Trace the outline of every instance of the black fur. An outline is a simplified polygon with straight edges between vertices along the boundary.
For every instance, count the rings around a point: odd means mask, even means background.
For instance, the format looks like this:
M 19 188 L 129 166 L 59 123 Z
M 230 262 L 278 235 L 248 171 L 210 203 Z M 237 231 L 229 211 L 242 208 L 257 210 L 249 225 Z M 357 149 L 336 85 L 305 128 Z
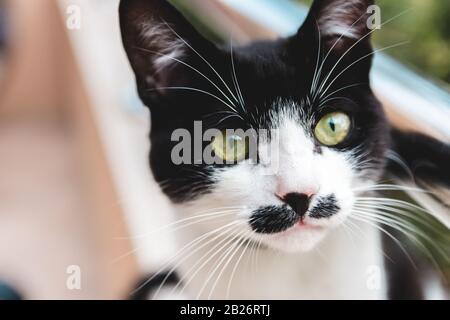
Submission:
M 285 196 L 282 200 L 286 202 L 298 215 L 301 218 L 305 215 L 308 209 L 310 201 L 310 197 L 304 194 L 294 193 L 290 193 Z
M 393 175 L 404 180 L 414 180 L 420 184 L 420 181 L 436 184 L 446 187 L 450 187 L 450 145 L 420 133 L 410 132 L 406 132 L 393 128 L 391 132 L 393 140 L 391 148 L 400 158 L 408 168 L 410 170 L 405 170 L 404 166 L 395 161 L 391 160 L 388 164 L 387 170 Z
M 315 67 L 319 40 L 321 44 L 322 59 L 338 37 L 327 36 L 319 39 L 317 20 L 330 5 L 332 1 L 317 1 L 305 22 L 296 35 L 275 41 L 262 41 L 234 49 L 233 54 L 236 73 L 245 101 L 245 110 L 238 109 L 239 116 L 227 117 L 230 110 L 219 101 L 207 95 L 183 90 L 165 90 L 160 87 L 173 86 L 188 86 L 219 94 L 216 88 L 196 72 L 182 64 L 174 62 L 169 68 L 157 71 L 151 63 L 159 56 L 154 53 L 157 40 L 142 37 L 142 25 L 146 23 L 166 23 L 199 53 L 207 58 L 228 85 L 232 87 L 231 53 L 229 46 L 219 47 L 202 37 L 166 0 L 122 0 L 120 8 L 120 20 L 124 45 L 137 79 L 137 85 L 140 97 L 151 110 L 152 117 L 150 165 L 157 181 L 161 183 L 164 191 L 175 203 L 190 200 L 210 191 L 213 186 L 211 175 L 219 166 L 197 165 L 174 165 L 171 160 L 171 151 L 176 142 L 170 141 L 171 134 L 175 128 L 184 128 L 192 132 L 194 121 L 203 120 L 203 130 L 214 128 L 270 129 L 271 121 L 267 114 L 275 109 L 280 98 L 296 103 L 298 107 L 318 120 L 325 113 L 336 110 L 343 110 L 351 116 L 353 123 L 352 132 L 344 142 L 335 147 L 340 150 L 350 150 L 360 147 L 358 152 L 365 155 L 365 159 L 374 159 L 372 166 L 381 170 L 384 164 L 384 153 L 389 143 L 388 125 L 382 108 L 370 89 L 368 76 L 371 63 L 371 55 L 363 59 L 342 74 L 328 92 L 350 85 L 355 85 L 339 92 L 333 99 L 322 108 L 317 107 L 323 101 L 311 98 L 310 89 Z M 354 61 L 372 52 L 368 36 L 348 53 L 333 72 L 334 76 Z M 205 75 L 220 84 L 217 76 L 199 56 L 188 48 L 183 56 L 183 61 L 196 68 Z M 344 39 L 332 50 L 322 73 L 324 78 L 346 49 L 354 44 L 356 40 Z M 372 1 L 360 1 L 368 6 Z M 179 38 L 172 32 L 174 42 Z M 365 28 L 364 23 L 359 27 Z M 226 91 L 224 86 L 219 87 Z M 321 148 L 318 144 L 317 151 Z
M 132 293 L 129 298 L 131 300 L 148 300 L 151 295 L 161 286 L 176 285 L 179 281 L 179 276 L 175 273 L 165 273 L 163 272 L 161 273 L 144 277 L 138 281 L 133 289 Z
M 418 300 L 424 299 L 424 294 L 421 282 L 424 272 L 423 267 L 420 262 L 422 262 L 413 245 L 402 233 L 392 228 L 385 226 L 386 230 L 393 236 L 401 241 L 403 248 L 393 241 L 388 235 L 383 233 L 382 239 L 383 243 L 383 249 L 385 256 L 384 262 L 387 273 L 388 291 L 388 298 L 394 300 Z M 404 252 L 408 252 L 409 257 Z
M 332 194 L 325 197 L 323 197 L 319 198 L 318 203 L 311 209 L 311 213 L 309 215 L 310 217 L 318 219 L 324 218 L 328 218 L 337 213 L 340 209 L 340 208 L 337 202 L 336 196 Z
M 269 206 L 260 208 L 254 211 L 253 212 L 250 219 L 250 226 L 255 232 L 268 234 L 272 233 L 276 233 L 284 231 L 291 227 L 299 221 L 300 217 L 295 211 L 291 209 L 287 204 L 283 206 Z

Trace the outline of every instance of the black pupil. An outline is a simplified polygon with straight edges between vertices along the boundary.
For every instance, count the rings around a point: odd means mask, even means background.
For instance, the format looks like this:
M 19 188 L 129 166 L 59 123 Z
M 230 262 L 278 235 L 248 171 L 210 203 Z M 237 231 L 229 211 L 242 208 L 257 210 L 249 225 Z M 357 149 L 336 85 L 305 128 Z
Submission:
M 332 120 L 330 120 L 329 123 L 331 129 L 334 133 L 336 127 L 334 121 Z

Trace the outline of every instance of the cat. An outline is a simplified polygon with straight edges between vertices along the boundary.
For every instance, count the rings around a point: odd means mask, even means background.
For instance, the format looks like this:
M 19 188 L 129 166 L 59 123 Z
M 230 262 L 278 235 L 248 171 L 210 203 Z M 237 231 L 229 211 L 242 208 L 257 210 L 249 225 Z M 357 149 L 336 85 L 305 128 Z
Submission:
M 244 46 L 216 45 L 200 34 L 174 6 L 164 0 L 122 0 L 119 9 L 123 44 L 136 78 L 139 96 L 151 112 L 151 150 L 149 160 L 154 177 L 179 214 L 180 228 L 175 232 L 180 244 L 180 253 L 166 271 L 146 278 L 135 298 L 162 299 L 169 298 L 208 299 L 375 299 L 421 297 L 420 282 L 405 258 L 399 258 L 396 272 L 389 272 L 382 248 L 382 232 L 377 223 L 390 222 L 412 207 L 404 202 L 373 197 L 372 191 L 398 188 L 383 182 L 386 177 L 395 177 L 396 181 L 446 190 L 450 184 L 450 146 L 422 133 L 401 131 L 390 124 L 380 103 L 371 90 L 369 78 L 373 51 L 370 40 L 372 30 L 368 26 L 370 0 L 314 0 L 306 19 L 295 35 L 275 40 L 257 41 Z M 202 125 L 200 135 L 210 128 L 222 133 L 229 129 L 254 130 L 253 137 L 231 134 L 204 140 L 199 144 L 203 151 L 208 149 L 216 160 L 227 160 L 207 163 L 194 155 L 195 151 L 184 149 L 180 157 L 187 161 L 174 161 L 174 151 L 180 142 L 173 135 L 178 129 L 196 136 L 198 122 Z M 249 144 L 256 145 L 256 157 L 248 156 Z M 440 218 L 449 227 L 448 207 Z M 277 153 L 267 152 L 275 143 Z M 268 133 L 265 137 L 259 136 L 260 129 Z

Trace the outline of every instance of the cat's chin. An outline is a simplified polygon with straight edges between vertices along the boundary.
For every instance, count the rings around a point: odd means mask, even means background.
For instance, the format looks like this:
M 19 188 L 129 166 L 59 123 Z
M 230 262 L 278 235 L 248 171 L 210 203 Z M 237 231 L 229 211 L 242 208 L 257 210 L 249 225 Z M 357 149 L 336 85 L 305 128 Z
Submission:
M 303 252 L 307 252 L 313 249 L 324 239 L 330 228 L 323 226 L 303 226 L 298 224 L 284 231 L 275 234 L 265 235 L 262 238 L 262 242 L 271 248 L 289 253 Z

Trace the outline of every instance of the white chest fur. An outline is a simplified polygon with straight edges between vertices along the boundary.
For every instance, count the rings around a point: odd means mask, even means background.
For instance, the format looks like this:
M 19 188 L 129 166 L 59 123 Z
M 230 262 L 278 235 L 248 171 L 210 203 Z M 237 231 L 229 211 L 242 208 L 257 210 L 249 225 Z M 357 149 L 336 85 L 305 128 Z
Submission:
M 189 258 L 181 259 L 178 270 L 185 286 L 181 293 L 189 298 L 212 299 L 371 299 L 386 299 L 385 277 L 379 231 L 369 226 L 360 225 L 357 233 L 349 234 L 341 227 L 331 232 L 317 248 L 307 253 L 284 253 L 267 249 L 252 250 L 252 246 L 244 244 L 236 251 L 230 249 L 230 253 L 235 252 L 231 259 L 231 253 L 225 259 L 223 253 L 233 245 L 230 244 L 220 251 L 221 246 L 214 247 L 220 239 L 207 244 L 199 250 L 191 249 L 185 254 L 190 254 Z M 178 234 L 181 245 L 186 244 L 202 234 L 199 230 L 190 229 L 188 232 Z

